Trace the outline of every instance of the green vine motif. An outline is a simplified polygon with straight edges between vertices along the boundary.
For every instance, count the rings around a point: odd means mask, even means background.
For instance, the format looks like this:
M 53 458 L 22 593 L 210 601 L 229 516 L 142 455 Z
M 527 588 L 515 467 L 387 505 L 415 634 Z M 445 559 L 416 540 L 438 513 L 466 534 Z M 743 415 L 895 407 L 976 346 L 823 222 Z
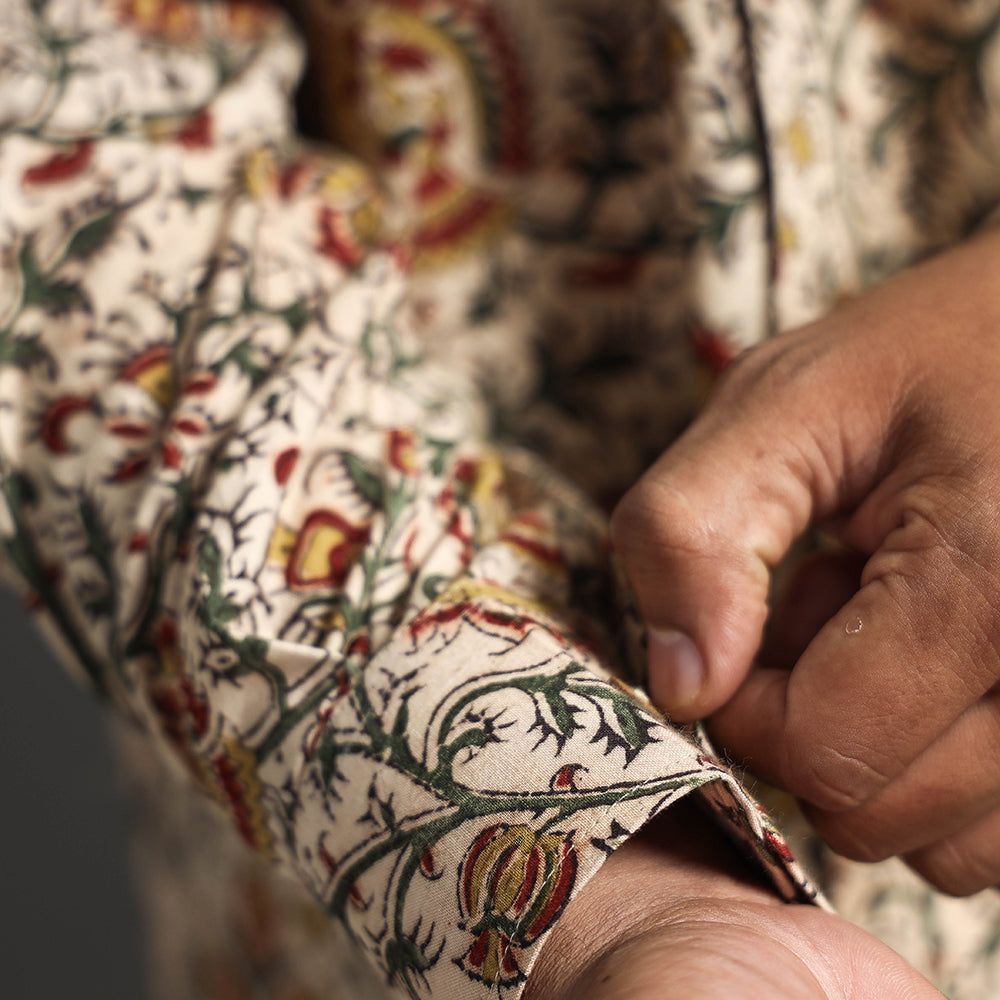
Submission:
M 62 33 L 51 25 L 45 17 L 49 0 L 29 0 L 28 7 L 33 17 L 35 37 L 49 58 L 48 91 L 32 122 L 12 128 L 8 131 L 44 141 L 63 142 L 63 135 L 49 133 L 50 124 L 72 78 L 94 74 L 94 67 L 79 59 L 79 49 L 94 38 L 94 29 L 88 29 L 77 32 Z M 203 0 L 199 6 L 200 18 L 206 34 L 206 51 L 211 59 L 216 79 L 211 92 L 217 93 L 239 76 L 259 55 L 261 45 L 256 45 L 234 57 L 230 46 L 211 36 L 210 31 L 215 14 L 213 0 Z M 107 136 L 123 135 L 135 131 L 137 125 L 154 125 L 165 117 L 156 112 L 138 115 L 122 113 L 106 122 L 102 133 Z M 203 105 L 197 104 L 171 113 L 170 119 L 192 117 L 204 110 Z
M 741 216 L 767 194 L 767 180 L 762 176 L 754 183 L 725 196 L 719 192 L 700 195 L 697 199 L 698 222 L 700 226 L 699 237 L 708 241 L 716 257 L 724 263 L 728 258 L 730 249 L 729 237 Z M 755 163 L 763 162 L 764 154 L 759 134 L 752 128 L 742 129 L 734 119 L 730 102 L 721 90 L 711 87 L 706 94 L 709 106 L 720 118 L 724 129 L 724 135 L 714 141 L 714 158 L 722 163 L 748 157 Z
M 430 817 L 411 822 L 399 819 L 390 802 L 379 802 L 373 813 L 384 831 L 341 864 L 327 905 L 330 912 L 347 925 L 347 908 L 359 879 L 377 863 L 395 854 L 399 857 L 390 932 L 379 947 L 385 968 L 413 997 L 419 996 L 422 977 L 438 958 L 433 952 L 434 928 L 406 928 L 404 899 L 424 857 L 445 837 L 471 820 L 490 818 L 512 812 L 553 813 L 547 828 L 581 810 L 634 798 L 666 794 L 698 782 L 697 776 L 677 776 L 637 788 L 539 794 L 478 793 L 458 783 L 453 772 L 459 755 L 500 741 L 495 716 L 463 714 L 478 700 L 514 691 L 535 701 L 539 743 L 554 737 L 560 749 L 581 726 L 576 718 L 583 709 L 572 700 L 586 700 L 596 709 L 601 720 L 592 741 L 606 740 L 606 754 L 621 748 L 629 762 L 654 740 L 655 720 L 621 689 L 596 683 L 590 673 L 574 660 L 555 673 L 524 676 L 482 683 L 462 695 L 442 717 L 435 738 L 439 748 L 434 766 L 417 758 L 410 747 L 408 693 L 392 716 L 384 719 L 371 702 L 364 670 L 351 670 L 350 695 L 360 730 L 346 739 L 332 730 L 325 732 L 315 750 L 324 786 L 336 777 L 338 757 L 355 754 L 394 770 L 435 795 L 445 806 Z M 258 750 L 258 760 L 277 749 L 283 738 L 335 688 L 341 679 L 333 676 L 298 709 L 289 712 L 281 673 L 266 663 L 266 644 L 237 639 L 225 629 L 243 610 L 221 592 L 221 551 L 209 536 L 199 548 L 199 570 L 210 585 L 201 605 L 202 622 L 241 657 L 237 671 L 262 673 L 273 687 L 280 721 Z M 455 734 L 459 721 L 471 721 L 475 724 Z M 516 928 L 510 928 L 510 939 L 516 941 Z
M 14 535 L 4 541 L 4 547 L 9 558 L 45 607 L 73 651 L 97 694 L 103 698 L 110 697 L 110 692 L 103 666 L 65 605 L 56 585 L 31 541 L 25 522 L 24 507 L 32 505 L 37 497 L 35 487 L 27 477 L 17 472 L 7 471 L 0 475 L 0 485 L 15 527 Z
M 468 823 L 513 813 L 550 814 L 544 828 L 553 829 L 578 811 L 636 798 L 662 796 L 705 780 L 694 774 L 675 776 L 653 784 L 586 791 L 574 789 L 529 793 L 481 792 L 464 786 L 454 771 L 462 757 L 503 741 L 503 706 L 512 697 L 528 697 L 535 708 L 536 747 L 552 739 L 557 753 L 584 727 L 580 717 L 587 705 L 598 719 L 590 742 L 603 743 L 605 755 L 622 751 L 628 764 L 655 740 L 656 720 L 622 689 L 599 683 L 583 665 L 573 660 L 556 671 L 477 681 L 444 710 L 432 738 L 437 753 L 429 760 L 412 749 L 409 700 L 418 690 L 419 679 L 413 674 L 398 681 L 395 708 L 377 708 L 362 661 L 347 660 L 297 705 L 290 707 L 285 678 L 279 668 L 269 663 L 266 641 L 238 636 L 232 629 L 246 609 L 225 593 L 224 555 L 216 539 L 206 534 L 197 547 L 197 570 L 204 586 L 198 608 L 199 622 L 238 658 L 228 675 L 234 681 L 253 672 L 264 677 L 271 689 L 276 712 L 274 725 L 256 744 L 258 764 L 274 754 L 293 731 L 341 687 L 356 722 L 326 729 L 315 744 L 313 773 L 325 790 L 338 778 L 338 760 L 357 755 L 431 793 L 440 804 L 432 813 L 410 818 L 400 816 L 390 800 L 380 801 L 372 785 L 370 818 L 379 831 L 338 862 L 326 899 L 329 912 L 349 926 L 348 906 L 357 902 L 358 883 L 373 867 L 388 858 L 395 858 L 388 924 L 377 946 L 384 968 L 413 997 L 420 996 L 424 977 L 440 956 L 440 934 L 433 925 L 408 926 L 405 904 L 409 888 L 426 858 L 443 839 Z M 351 623 L 362 624 L 376 609 L 372 604 L 378 573 L 394 564 L 395 536 L 405 526 L 413 485 L 406 476 L 397 479 L 353 456 L 343 455 L 343 465 L 357 493 L 384 516 L 384 532 L 379 548 L 360 557 L 366 585 L 353 612 L 341 593 L 336 596 L 349 635 Z M 498 933 L 520 948 L 517 923 L 504 924 L 500 915 L 494 915 Z M 510 616 L 512 627 L 537 627 L 519 615 Z M 290 843 L 295 842 L 291 825 L 279 817 Z M 476 704 L 492 701 L 498 711 L 478 710 Z
M 228 680 L 235 681 L 250 674 L 261 675 L 270 687 L 278 718 L 276 725 L 256 751 L 258 762 L 262 763 L 278 749 L 284 736 L 313 711 L 335 685 L 334 681 L 327 682 L 295 708 L 290 707 L 284 675 L 268 661 L 268 642 L 255 637 L 237 637 L 229 627 L 244 613 L 244 606 L 226 597 L 223 587 L 224 575 L 223 554 L 216 540 L 207 534 L 197 546 L 198 572 L 205 586 L 198 608 L 198 620 L 220 643 L 236 655 L 236 663 L 225 673 Z M 356 601 L 350 601 L 343 592 L 319 595 L 303 602 L 302 608 L 335 610 L 342 614 L 345 636 L 361 631 L 373 616 L 398 606 L 401 599 L 397 594 L 379 602 L 373 599 L 379 574 L 400 564 L 399 557 L 390 558 L 388 553 L 398 547 L 396 536 L 405 526 L 403 517 L 412 499 L 412 485 L 404 478 L 394 484 L 389 484 L 354 455 L 345 452 L 341 457 L 355 491 L 384 516 L 384 532 L 374 551 L 362 553 L 360 561 L 365 585 Z M 387 745 L 377 733 L 372 733 L 374 754 L 381 753 Z M 406 728 L 405 712 L 401 714 L 396 726 Z
M 622 747 L 629 761 L 656 738 L 650 734 L 656 724 L 623 690 L 598 684 L 580 663 L 571 662 L 555 674 L 526 676 L 484 683 L 464 694 L 442 718 L 436 736 L 439 748 L 433 769 L 415 757 L 409 747 L 407 702 L 405 696 L 394 717 L 383 724 L 370 702 L 363 675 L 356 676 L 352 688 L 356 710 L 366 729 L 367 740 L 339 743 L 332 735 L 319 745 L 327 781 L 336 771 L 335 757 L 340 754 L 359 754 L 399 771 L 449 805 L 429 818 L 411 824 L 397 821 L 394 811 L 381 809 L 384 832 L 374 843 L 368 842 L 359 855 L 341 865 L 328 905 L 329 911 L 345 923 L 353 886 L 377 863 L 397 853 L 401 860 L 394 892 L 392 931 L 380 948 L 386 968 L 414 997 L 419 996 L 418 981 L 437 958 L 429 952 L 434 930 L 427 929 L 421 942 L 420 928 L 406 929 L 404 899 L 427 851 L 470 820 L 494 818 L 511 812 L 554 813 L 546 829 L 585 809 L 641 797 L 664 795 L 701 781 L 697 776 L 676 776 L 636 788 L 523 794 L 478 793 L 458 783 L 453 772 L 457 757 L 464 749 L 474 750 L 499 741 L 494 717 L 476 716 L 482 721 L 448 740 L 463 713 L 477 700 L 504 692 L 519 692 L 544 703 L 556 724 L 549 734 L 564 742 L 581 727 L 575 718 L 581 710 L 566 698 L 571 695 L 588 700 L 599 712 L 602 723 L 593 740 L 608 739 L 607 753 Z M 621 732 L 606 720 L 600 706 L 610 707 Z M 507 928 L 509 938 L 517 943 L 516 927 Z
M 114 209 L 104 210 L 79 225 L 68 236 L 62 248 L 46 267 L 38 260 L 33 239 L 24 239 L 16 256 L 21 291 L 9 314 L 0 323 L 0 368 L 12 367 L 24 370 L 42 364 L 54 378 L 57 368 L 55 358 L 42 346 L 38 335 L 18 336 L 16 326 L 26 310 L 38 306 L 51 316 L 70 311 L 87 311 L 91 306 L 79 284 L 59 274 L 68 263 L 87 260 L 110 241 L 116 230 L 120 214 Z M 83 629 L 73 618 L 31 538 L 25 511 L 39 501 L 37 487 L 27 476 L 5 464 L 0 475 L 0 486 L 16 530 L 4 545 L 9 556 L 61 630 L 99 696 L 110 697 L 110 689 L 103 665 Z M 109 593 L 114 593 L 110 540 L 92 501 L 82 496 L 77 509 L 91 554 L 107 579 Z M 127 687 L 120 648 L 112 649 L 112 663 L 117 681 Z M 97 604 L 88 609 L 96 617 L 113 616 L 114 604 Z
M 14 328 L 25 311 L 38 306 L 53 316 L 76 310 L 88 311 L 90 303 L 78 282 L 59 275 L 69 262 L 85 262 L 95 255 L 113 238 L 120 220 L 119 209 L 101 210 L 70 233 L 61 250 L 46 267 L 37 258 L 34 241 L 30 236 L 23 240 L 16 257 L 21 292 L 7 317 L 0 321 L 0 364 L 24 367 L 41 360 L 51 361 L 39 345 L 37 336 L 15 337 Z

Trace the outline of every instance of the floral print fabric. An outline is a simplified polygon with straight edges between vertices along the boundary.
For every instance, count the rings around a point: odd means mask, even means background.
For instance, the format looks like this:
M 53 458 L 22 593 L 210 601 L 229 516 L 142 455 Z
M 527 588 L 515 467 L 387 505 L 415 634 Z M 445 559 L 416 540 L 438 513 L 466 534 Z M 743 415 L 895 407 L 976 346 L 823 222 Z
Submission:
M 165 756 L 219 802 L 243 841 L 307 887 L 401 995 L 417 996 L 517 995 L 538 946 L 573 894 L 627 835 L 679 797 L 711 781 L 722 785 L 708 794 L 789 899 L 814 896 L 777 835 L 734 780 L 697 742 L 674 731 L 620 677 L 604 524 L 582 496 L 526 453 L 489 441 L 482 393 L 458 368 L 423 358 L 405 309 L 403 270 L 408 257 L 418 274 L 464 223 L 493 226 L 501 202 L 472 188 L 427 137 L 419 178 L 398 177 L 431 203 L 413 233 L 393 233 L 388 202 L 357 159 L 304 149 L 291 135 L 288 101 L 300 54 L 283 18 L 256 4 L 54 2 L 13 4 L 2 16 L 5 73 L 0 177 L 4 183 L 1 414 L 5 548 L 30 605 L 95 688 L 162 746 Z M 420 54 L 387 40 L 392 60 L 405 66 Z M 198 973 L 215 989 L 217 963 Z
M 924 21 L 884 4 L 544 0 L 312 0 L 295 5 L 310 30 L 321 110 L 340 147 L 304 145 L 290 120 L 302 49 L 281 12 L 250 0 L 15 0 L 0 12 L 0 451 L 6 560 L 27 602 L 75 667 L 144 735 L 125 737 L 145 812 L 163 996 L 357 996 L 364 976 L 347 951 L 368 956 L 371 996 L 517 997 L 546 932 L 611 851 L 659 810 L 694 791 L 788 900 L 817 898 L 774 826 L 701 740 L 672 728 L 625 679 L 637 663 L 626 599 L 615 586 L 601 511 L 689 419 L 734 351 L 826 309 L 839 297 L 959 235 L 992 207 L 987 144 L 975 143 L 973 201 L 957 208 L 923 201 L 900 151 L 939 113 L 937 90 L 884 88 L 877 115 L 851 75 L 824 77 L 846 47 L 889 54 L 863 64 L 888 79 L 947 4 L 928 4 Z M 962 4 L 954 25 L 990 46 L 993 4 Z M 876 188 L 890 217 L 920 222 L 865 229 Z M 964 65 L 946 44 L 928 64 L 963 81 Z M 870 151 L 862 183 L 843 165 L 862 147 Z M 971 138 L 957 130 L 949 140 L 959 162 Z M 189 788 L 205 791 L 222 809 L 206 810 Z

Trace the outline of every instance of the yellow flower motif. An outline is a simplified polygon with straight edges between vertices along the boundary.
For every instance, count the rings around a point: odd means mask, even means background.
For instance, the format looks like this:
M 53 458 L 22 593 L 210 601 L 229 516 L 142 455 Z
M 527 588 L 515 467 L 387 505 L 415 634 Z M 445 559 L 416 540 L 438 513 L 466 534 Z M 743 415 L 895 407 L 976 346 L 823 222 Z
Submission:
M 262 37 L 278 22 L 277 13 L 261 0 L 230 0 L 230 2 L 219 6 L 219 11 L 225 18 L 225 26 L 233 36 L 246 40 L 254 40 Z
M 370 246 L 377 243 L 382 233 L 383 224 L 381 200 L 373 196 L 354 209 L 350 216 L 351 225 L 356 235 L 363 244 Z
M 267 557 L 267 563 L 283 568 L 287 565 L 294 551 L 298 538 L 298 533 L 286 525 L 279 523 L 274 529 L 268 546 Z
M 271 855 L 273 840 L 267 825 L 267 819 L 262 800 L 262 787 L 256 773 L 256 755 L 239 740 L 231 735 L 222 740 L 221 747 L 211 760 L 214 795 L 227 809 L 235 819 L 238 831 L 248 844 L 267 856 Z
M 169 39 L 188 39 L 199 36 L 197 7 L 189 0 L 109 0 L 121 22 L 148 34 Z
M 466 972 L 491 986 L 498 984 L 509 985 L 524 978 L 519 963 L 520 949 L 536 940 L 552 924 L 567 902 L 575 881 L 577 866 L 575 851 L 570 840 L 560 833 L 539 834 L 525 825 L 496 825 L 483 830 L 470 849 L 460 871 L 461 908 L 467 916 L 478 920 L 472 932 L 475 937 L 462 962 Z
M 775 228 L 777 248 L 781 254 L 785 254 L 793 252 L 798 248 L 799 243 L 797 230 L 791 221 L 786 216 L 782 215 L 777 218 Z
M 311 511 L 298 531 L 280 522 L 275 528 L 268 543 L 267 562 L 282 569 L 289 587 L 292 591 L 338 587 L 342 584 L 359 557 L 369 537 L 369 526 L 365 524 L 353 524 L 334 511 L 320 509 Z
M 456 466 L 454 475 L 463 488 L 465 496 L 474 510 L 482 539 L 487 542 L 495 539 L 506 524 L 510 515 L 510 506 L 506 491 L 506 474 L 504 466 L 498 454 L 485 449 L 476 459 L 462 459 Z
M 339 200 L 348 197 L 354 197 L 360 192 L 371 189 L 371 178 L 366 168 L 360 163 L 352 159 L 346 158 L 338 161 L 325 172 L 320 190 L 325 197 Z
M 815 158 L 815 142 L 810 127 L 803 114 L 798 114 L 786 129 L 784 135 L 784 140 L 794 161 L 801 167 L 811 164 Z
M 119 377 L 122 381 L 136 384 L 146 392 L 165 411 L 172 407 L 176 394 L 176 390 L 170 348 L 165 345 L 155 345 L 132 358 L 122 370 Z
M 245 188 L 250 195 L 257 199 L 263 199 L 273 194 L 277 187 L 278 170 L 273 150 L 269 148 L 260 148 L 251 153 L 245 162 L 243 179 Z
M 460 604 L 464 602 L 477 602 L 483 599 L 496 601 L 509 606 L 511 613 L 536 613 L 552 617 L 559 612 L 555 606 L 528 597 L 487 581 L 467 577 L 458 580 L 447 588 L 435 602 L 443 606 Z

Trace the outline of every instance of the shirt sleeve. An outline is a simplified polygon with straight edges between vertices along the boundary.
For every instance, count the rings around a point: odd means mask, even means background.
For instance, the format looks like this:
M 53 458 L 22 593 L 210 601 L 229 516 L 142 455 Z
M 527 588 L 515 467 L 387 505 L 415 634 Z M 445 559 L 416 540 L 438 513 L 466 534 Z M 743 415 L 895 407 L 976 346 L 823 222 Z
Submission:
M 789 900 L 816 896 L 767 819 L 699 740 L 675 730 L 621 676 L 617 614 L 603 517 L 533 456 L 492 441 L 488 407 L 461 367 L 425 358 L 408 320 L 406 264 L 413 250 L 393 237 L 383 190 L 355 158 L 304 147 L 291 133 L 288 106 L 300 53 L 283 20 L 256 4 L 14 4 L 0 19 L 0 460 L 5 554 L 40 622 L 90 683 L 218 803 L 247 843 L 304 884 L 405 997 L 517 997 L 539 945 L 565 907 L 617 845 L 659 811 L 697 788 Z

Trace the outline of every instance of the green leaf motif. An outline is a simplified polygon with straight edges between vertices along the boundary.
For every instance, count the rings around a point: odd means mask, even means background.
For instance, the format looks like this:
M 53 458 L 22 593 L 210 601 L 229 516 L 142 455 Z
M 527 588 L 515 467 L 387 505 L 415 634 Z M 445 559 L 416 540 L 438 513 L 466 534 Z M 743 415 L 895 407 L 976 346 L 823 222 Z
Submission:
M 209 592 L 204 596 L 198 616 L 210 627 L 222 626 L 236 619 L 242 612 L 241 605 L 228 599 L 221 590 L 222 568 L 222 556 L 218 543 L 209 536 L 204 539 L 199 548 L 199 570 L 204 576 L 209 585 Z
M 310 312 L 304 303 L 300 302 L 296 302 L 281 312 L 280 315 L 294 335 L 298 335 L 310 319 Z
M 106 577 L 110 577 L 112 570 L 113 558 L 112 545 L 104 526 L 93 503 L 89 497 L 84 496 L 78 503 L 78 508 L 81 522 L 87 538 L 88 549 L 104 573 Z
M 618 734 L 636 753 L 655 741 L 650 734 L 657 724 L 631 696 L 611 686 L 588 684 L 573 688 L 575 692 L 596 701 L 610 702 L 618 727 Z
M 87 301 L 78 283 L 66 280 L 52 279 L 51 272 L 44 272 L 39 268 L 32 240 L 26 240 L 18 254 L 18 264 L 22 280 L 22 308 L 40 306 L 53 313 L 61 313 L 77 307 L 87 307 Z
M 342 456 L 346 470 L 356 488 L 361 495 L 373 505 L 378 506 L 382 504 L 384 493 L 384 487 L 382 481 L 353 454 L 343 452 Z
M 258 362 L 257 355 L 251 340 L 247 339 L 237 344 L 222 358 L 211 365 L 211 370 L 217 374 L 221 373 L 229 364 L 234 365 L 240 372 L 248 377 L 254 389 L 263 382 L 270 372 L 268 368 L 263 366 Z
M 117 222 L 117 211 L 109 211 L 85 223 L 75 232 L 66 249 L 64 256 L 64 260 L 87 260 L 104 247 L 109 241 L 115 230 Z
M 22 507 L 26 505 L 30 506 L 38 501 L 38 491 L 32 480 L 26 475 L 19 472 L 13 471 L 8 473 L 3 477 L 4 489 L 14 516 L 19 518 Z
M 438 598 L 445 590 L 451 581 L 451 577 L 445 575 L 437 574 L 429 577 L 425 579 L 422 586 L 423 594 L 428 600 L 432 602 Z
M 643 717 L 639 708 L 631 699 L 624 696 L 618 696 L 613 699 L 613 710 L 623 735 L 634 748 L 638 750 L 644 749 L 650 742 L 649 732 L 654 724 L 648 719 Z
M 25 307 L 37 303 L 41 297 L 41 288 L 45 285 L 44 276 L 37 263 L 32 239 L 26 239 L 21 248 L 18 255 L 18 265 L 22 282 L 22 302 Z
M 564 682 L 543 691 L 544 696 L 554 722 L 562 736 L 569 738 L 580 727 L 574 717 L 580 710 L 568 704 L 563 695 L 566 689 Z M 554 681 L 562 681 L 562 678 L 553 678 Z
M 9 366 L 25 369 L 35 363 L 46 359 L 50 357 L 42 345 L 39 335 L 35 334 L 24 337 L 15 337 L 9 333 L 0 339 L 0 367 Z
M 188 207 L 193 209 L 209 198 L 213 193 L 212 189 L 208 188 L 198 188 L 186 186 L 181 189 L 180 193 L 183 200 Z

